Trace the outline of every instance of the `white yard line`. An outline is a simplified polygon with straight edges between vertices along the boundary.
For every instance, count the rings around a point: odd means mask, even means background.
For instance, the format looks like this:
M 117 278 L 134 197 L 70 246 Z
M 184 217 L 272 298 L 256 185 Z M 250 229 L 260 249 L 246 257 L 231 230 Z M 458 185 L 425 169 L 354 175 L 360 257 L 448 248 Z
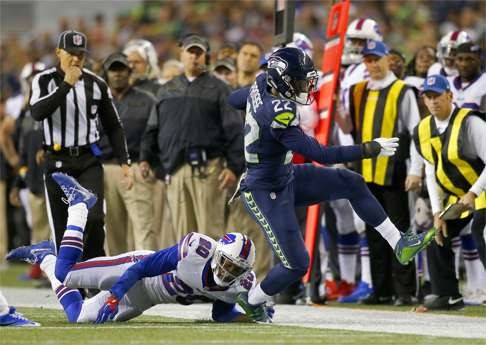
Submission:
M 329 307 L 318 307 L 283 305 L 277 305 L 274 321 L 275 325 L 282 325 L 316 328 L 392 333 L 438 336 L 461 338 L 477 338 L 486 339 L 486 318 L 469 317 L 452 315 L 421 314 L 401 312 L 353 309 Z M 52 291 L 45 289 L 17 288 L 0 288 L 11 305 L 26 307 L 39 307 L 61 309 Z M 191 306 L 183 306 L 175 304 L 156 305 L 147 311 L 146 315 L 162 316 L 187 319 L 206 320 L 210 319 L 210 304 L 195 304 Z M 148 325 L 147 328 L 187 328 L 197 327 L 193 324 L 183 325 Z M 260 327 L 251 327 L 251 333 L 260 332 L 264 333 L 274 331 L 264 325 Z M 197 328 L 217 328 L 218 324 L 198 324 Z M 47 329 L 62 329 L 70 327 L 59 326 L 61 327 L 41 327 Z M 123 328 L 138 328 L 127 324 Z M 117 328 L 117 326 L 104 326 L 108 328 Z M 279 333 L 286 330 L 279 327 Z

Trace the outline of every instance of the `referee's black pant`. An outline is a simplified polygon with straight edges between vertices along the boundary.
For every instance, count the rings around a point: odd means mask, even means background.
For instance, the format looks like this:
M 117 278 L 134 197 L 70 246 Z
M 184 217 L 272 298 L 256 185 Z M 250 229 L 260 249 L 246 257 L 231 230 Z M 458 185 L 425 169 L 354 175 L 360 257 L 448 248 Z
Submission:
M 89 213 L 84 233 L 84 250 L 82 260 L 105 255 L 104 248 L 103 250 L 105 236 L 104 229 L 104 219 L 103 204 L 104 196 L 103 169 L 99 159 L 86 149 L 77 156 L 71 156 L 66 153 L 58 153 L 47 151 L 45 163 L 45 182 L 48 199 L 48 208 L 54 228 L 56 247 L 58 251 L 66 226 L 68 214 L 67 212 L 68 206 L 63 200 L 64 194 L 58 185 L 50 175 L 54 172 L 61 172 L 66 173 L 76 178 L 81 185 L 97 195 L 98 200 Z
M 377 297 L 390 297 L 394 295 L 401 296 L 414 296 L 416 289 L 415 265 L 413 260 L 406 265 L 401 265 L 395 257 L 394 250 L 382 236 L 372 226 L 366 225 L 366 233 L 369 249 L 371 274 L 374 292 Z M 370 190 L 384 208 L 390 219 L 400 231 L 405 232 L 410 228 L 410 221 L 408 201 L 408 197 L 401 183 L 396 183 L 392 186 L 382 186 L 371 183 L 367 183 Z
M 484 218 L 486 210 L 484 210 L 475 211 L 474 214 L 462 219 L 450 220 L 446 222 L 447 226 L 448 237 L 444 239 L 444 246 L 440 246 L 433 242 L 427 249 L 427 256 L 431 282 L 432 293 L 439 296 L 455 296 L 459 295 L 459 283 L 456 276 L 455 265 L 455 255 L 451 246 L 451 240 L 459 235 L 463 228 L 471 222 L 471 230 L 477 246 L 479 252 L 484 251 L 484 239 L 478 235 L 483 233 L 484 229 Z

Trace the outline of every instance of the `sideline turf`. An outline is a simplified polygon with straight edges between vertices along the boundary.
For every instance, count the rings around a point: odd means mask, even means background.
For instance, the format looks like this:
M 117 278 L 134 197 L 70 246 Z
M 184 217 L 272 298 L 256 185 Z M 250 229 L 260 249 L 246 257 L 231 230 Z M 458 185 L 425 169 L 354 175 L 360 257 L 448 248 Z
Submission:
M 459 339 L 440 337 L 363 332 L 268 325 L 242 324 L 218 324 L 208 321 L 196 321 L 150 316 L 144 316 L 128 322 L 95 326 L 70 324 L 66 322 L 62 311 L 49 309 L 33 308 L 18 308 L 24 315 L 42 324 L 40 328 L 26 329 L 0 328 L 0 343 L 8 345 L 56 344 L 105 345 L 170 344 L 178 345 L 205 344 L 299 344 L 382 345 L 386 344 L 415 345 L 458 345 L 462 344 L 473 345 L 486 345 L 486 339 Z

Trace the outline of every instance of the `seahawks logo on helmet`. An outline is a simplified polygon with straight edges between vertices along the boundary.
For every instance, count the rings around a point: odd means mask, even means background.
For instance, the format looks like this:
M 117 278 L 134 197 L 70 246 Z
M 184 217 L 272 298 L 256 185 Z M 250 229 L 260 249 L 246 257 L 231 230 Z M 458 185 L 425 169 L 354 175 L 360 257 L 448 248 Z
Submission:
M 279 57 L 274 56 L 270 58 L 268 62 L 268 68 L 272 68 L 277 70 L 280 73 L 278 74 L 283 74 L 286 69 L 287 69 L 288 65 L 288 63 Z

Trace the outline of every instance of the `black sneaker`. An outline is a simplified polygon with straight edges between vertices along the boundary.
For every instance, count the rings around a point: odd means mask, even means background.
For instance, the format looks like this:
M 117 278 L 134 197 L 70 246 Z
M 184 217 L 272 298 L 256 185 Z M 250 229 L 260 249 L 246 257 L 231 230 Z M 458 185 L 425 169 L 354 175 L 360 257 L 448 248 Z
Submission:
M 375 293 L 372 293 L 367 297 L 359 300 L 358 302 L 359 304 L 378 305 L 388 305 L 392 304 L 392 296 L 379 296 Z
M 463 298 L 460 294 L 456 296 L 438 296 L 432 299 L 425 301 L 424 306 L 430 310 L 462 310 L 465 306 Z

